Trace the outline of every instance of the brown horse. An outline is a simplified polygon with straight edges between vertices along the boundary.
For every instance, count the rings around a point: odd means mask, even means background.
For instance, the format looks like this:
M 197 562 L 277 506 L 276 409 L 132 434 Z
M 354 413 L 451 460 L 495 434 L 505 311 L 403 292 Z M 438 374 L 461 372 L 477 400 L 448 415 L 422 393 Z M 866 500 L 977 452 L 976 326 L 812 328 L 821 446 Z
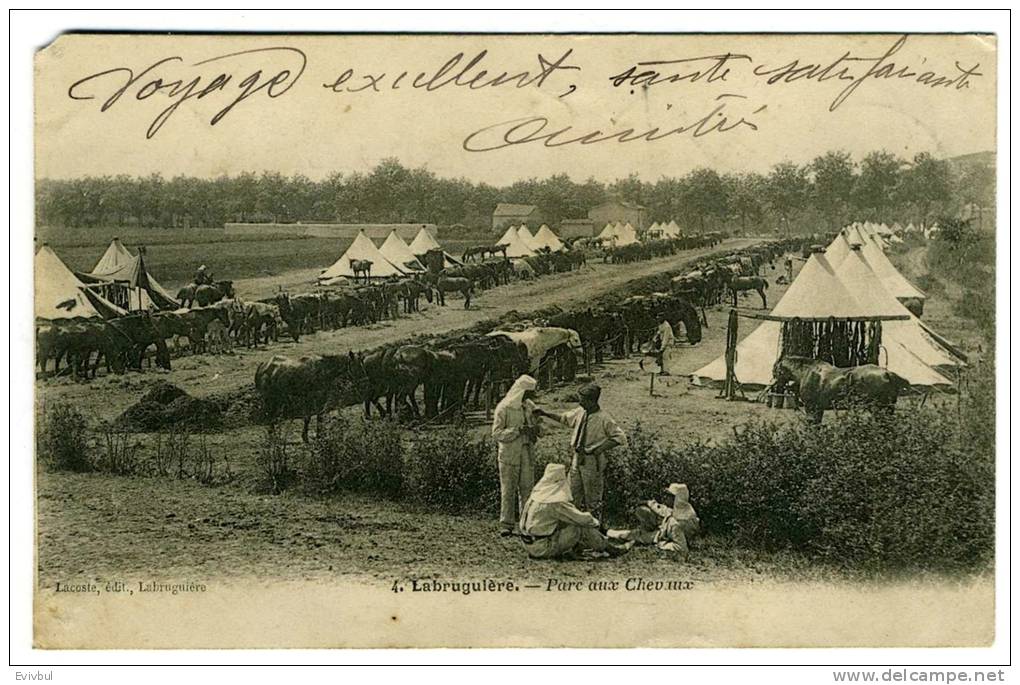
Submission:
M 485 256 L 489 251 L 491 247 L 483 245 L 484 246 L 470 246 L 466 248 L 462 255 L 462 261 L 465 262 L 474 261 L 474 258 L 479 258 L 484 259 Z
M 363 275 L 366 283 L 370 283 L 371 273 L 371 269 L 373 264 L 371 260 L 353 259 L 350 262 L 350 266 L 355 282 L 357 282 L 359 275 Z
M 465 301 L 464 308 L 469 309 L 474 286 L 472 279 L 461 277 L 448 277 L 439 275 L 431 279 L 431 283 L 435 290 L 439 306 L 445 306 L 445 294 L 451 292 L 459 292 L 464 297 Z
M 733 303 L 733 307 L 737 307 L 737 296 L 738 292 L 754 290 L 758 293 L 761 298 L 762 304 L 762 309 L 767 309 L 767 303 L 765 291 L 768 287 L 768 283 L 765 278 L 757 276 L 736 276 L 729 279 L 727 283 L 727 287 L 732 295 Z
M 178 291 L 177 298 L 183 307 L 190 308 L 197 303 L 199 307 L 204 307 L 224 299 L 235 297 L 232 281 L 222 280 L 209 284 L 200 284 L 192 283 L 185 286 Z
M 865 406 L 892 411 L 900 392 L 909 388 L 909 382 L 891 371 L 872 364 L 846 368 L 839 368 L 822 361 L 796 356 L 785 356 L 776 361 L 773 370 L 774 384 L 779 387 L 793 382 L 796 386 L 798 396 L 811 422 L 820 424 L 825 410 L 855 406 Z

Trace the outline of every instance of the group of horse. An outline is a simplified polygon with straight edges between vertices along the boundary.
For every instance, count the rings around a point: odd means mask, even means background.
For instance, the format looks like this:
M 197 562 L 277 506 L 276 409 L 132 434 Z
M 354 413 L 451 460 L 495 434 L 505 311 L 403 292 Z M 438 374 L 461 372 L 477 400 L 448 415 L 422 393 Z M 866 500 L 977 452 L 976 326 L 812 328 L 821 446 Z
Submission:
M 484 260 L 370 284 L 357 284 L 297 294 L 280 293 L 257 301 L 242 300 L 235 294 L 232 280 L 187 285 L 176 293 L 183 308 L 174 311 L 142 312 L 107 320 L 77 318 L 37 321 L 37 365 L 42 376 L 60 374 L 61 366 L 78 379 L 94 378 L 104 362 L 108 373 L 121 373 L 127 369 L 141 369 L 144 360 L 169 370 L 172 356 L 170 342 L 174 353 L 227 353 L 237 346 L 254 347 L 278 340 L 285 333 L 297 341 L 301 335 L 355 325 L 366 325 L 420 311 L 422 298 L 445 306 L 447 293 L 458 292 L 469 309 L 474 292 L 522 279 L 562 272 L 583 267 L 591 248 L 576 240 L 573 249 L 562 252 L 545 251 L 520 260 L 506 260 L 504 246 L 480 246 L 470 255 Z M 647 328 L 632 321 L 641 308 L 636 305 L 619 312 L 591 310 L 591 319 L 578 324 L 586 332 L 604 329 L 621 346 L 620 332 Z M 646 242 L 642 258 L 654 257 L 663 249 L 676 250 L 710 244 L 721 236 L 706 236 Z M 443 263 L 443 253 L 423 255 L 426 264 Z M 627 323 L 612 323 L 617 319 L 628 319 Z M 599 333 L 592 333 L 591 340 L 598 340 Z
M 528 347 L 508 335 L 485 335 L 469 334 L 421 343 L 393 344 L 365 352 L 333 355 L 308 355 L 295 359 L 276 355 L 259 365 L 255 374 L 255 386 L 270 422 L 275 423 L 281 419 L 300 418 L 304 420 L 302 438 L 307 442 L 310 419 L 342 406 L 363 405 L 366 418 L 371 417 L 373 407 L 380 416 L 391 416 L 405 411 L 415 418 L 425 417 L 431 419 L 449 415 L 469 404 L 478 405 L 486 378 L 513 378 L 531 368 Z M 423 409 L 417 402 L 418 387 L 423 387 Z
M 749 291 L 757 292 L 761 300 L 761 309 L 767 308 L 768 279 L 761 274 L 764 267 L 775 270 L 775 261 L 781 255 L 799 249 L 804 238 L 769 241 L 700 260 L 694 263 L 689 271 L 674 277 L 670 288 L 702 310 L 702 321 L 706 321 L 704 311 L 705 307 L 721 304 L 729 297 L 734 308 L 738 303 L 738 294 Z
M 471 333 L 389 345 L 366 352 L 351 352 L 345 355 L 309 355 L 294 359 L 276 355 L 258 367 L 254 382 L 270 422 L 297 418 L 304 419 L 303 439 L 307 441 L 310 420 L 338 407 L 362 404 L 365 415 L 398 416 L 429 420 L 455 417 L 461 410 L 478 409 L 484 400 L 490 404 L 522 373 L 532 374 L 543 386 L 573 379 L 580 363 L 602 362 L 607 353 L 621 358 L 641 350 L 664 319 L 676 327 L 683 326 L 688 343 L 695 344 L 701 340 L 701 326 L 696 307 L 671 292 L 653 292 L 623 297 L 606 295 L 583 308 L 543 312 L 529 319 L 490 325 Z
M 651 239 L 642 242 L 621 246 L 605 245 L 603 240 L 603 259 L 605 263 L 622 264 L 673 255 L 679 251 L 707 247 L 712 247 L 722 242 L 725 237 L 725 233 L 717 232 L 689 236 Z

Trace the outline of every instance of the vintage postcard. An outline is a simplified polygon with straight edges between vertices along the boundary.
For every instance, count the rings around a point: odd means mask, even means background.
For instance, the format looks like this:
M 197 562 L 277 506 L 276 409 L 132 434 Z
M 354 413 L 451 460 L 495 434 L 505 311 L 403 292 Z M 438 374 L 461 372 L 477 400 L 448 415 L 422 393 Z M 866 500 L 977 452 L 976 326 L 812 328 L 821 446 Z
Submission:
M 35 60 L 35 646 L 41 649 L 459 647 L 985 647 L 995 638 L 996 488 L 995 326 L 997 37 L 990 34 L 69 34 L 38 50 Z

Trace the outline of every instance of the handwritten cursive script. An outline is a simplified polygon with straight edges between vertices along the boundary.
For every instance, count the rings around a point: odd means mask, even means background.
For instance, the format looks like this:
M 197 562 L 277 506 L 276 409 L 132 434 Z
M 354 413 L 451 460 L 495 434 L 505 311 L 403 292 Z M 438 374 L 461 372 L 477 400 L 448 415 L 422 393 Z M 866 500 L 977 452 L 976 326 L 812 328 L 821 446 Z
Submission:
M 72 84 L 68 90 L 69 97 L 76 100 L 91 100 L 105 96 L 100 112 L 106 112 L 130 91 L 137 102 L 156 96 L 164 96 L 172 102 L 158 114 L 147 129 L 146 138 L 151 139 L 184 102 L 192 99 L 199 100 L 224 91 L 235 81 L 240 92 L 231 93 L 228 104 L 216 112 L 210 121 L 210 125 L 216 125 L 238 104 L 263 91 L 270 98 L 278 98 L 291 89 L 299 80 L 306 67 L 307 59 L 304 51 L 289 47 L 269 47 L 235 52 L 196 62 L 191 67 L 200 67 L 223 63 L 232 63 L 245 75 L 242 79 L 228 71 L 217 71 L 219 65 L 209 72 L 216 75 L 179 76 L 167 74 L 171 67 L 180 67 L 184 60 L 179 56 L 165 57 L 137 72 L 126 66 L 112 68 L 86 76 Z M 260 58 L 281 58 L 292 61 L 284 67 L 272 67 L 265 76 L 263 66 L 243 68 L 256 55 Z
M 902 63 L 898 64 L 890 59 L 908 42 L 905 34 L 894 43 L 881 56 L 869 57 L 854 56 L 849 50 L 829 63 L 803 63 L 798 59 L 778 67 L 759 65 L 752 70 L 756 76 L 763 77 L 768 85 L 784 84 L 802 80 L 808 80 L 822 83 L 831 80 L 848 82 L 830 104 L 829 111 L 835 111 L 867 81 L 885 79 L 907 80 L 931 88 L 952 88 L 962 90 L 970 87 L 970 77 L 981 77 L 979 62 L 967 68 L 955 61 L 955 73 L 943 74 Z M 860 72 L 860 65 L 870 65 L 866 71 Z
M 359 73 L 351 68 L 346 69 L 331 83 L 324 83 L 323 87 L 335 93 L 382 92 L 386 90 L 398 90 L 405 84 L 414 89 L 432 92 L 448 87 L 457 87 L 475 90 L 509 85 L 519 89 L 531 87 L 542 88 L 553 75 L 561 71 L 581 71 L 579 66 L 567 64 L 568 59 L 574 50 L 568 49 L 557 58 L 550 60 L 540 53 L 537 55 L 538 69 L 512 72 L 504 70 L 491 71 L 481 67 L 488 56 L 488 50 L 482 50 L 465 63 L 465 54 L 460 52 L 452 56 L 434 71 L 422 71 L 405 83 L 409 73 L 405 70 L 398 73 L 370 72 Z M 571 93 L 577 86 L 571 85 L 564 95 Z
M 623 143 L 639 141 L 654 142 L 667 138 L 686 135 L 696 139 L 712 134 L 724 134 L 739 130 L 758 131 L 758 124 L 751 118 L 766 111 L 767 105 L 762 105 L 745 115 L 732 115 L 728 109 L 735 101 L 746 100 L 745 96 L 734 94 L 721 94 L 714 99 L 715 105 L 711 111 L 694 121 L 665 129 L 658 126 L 639 131 L 632 128 L 623 128 L 613 131 L 594 130 L 578 135 L 573 126 L 552 127 L 548 118 L 543 116 L 532 116 L 498 123 L 478 130 L 468 135 L 463 142 L 463 148 L 470 152 L 486 152 L 533 143 L 540 143 L 547 148 L 558 148 L 571 145 L 589 145 L 610 142 Z

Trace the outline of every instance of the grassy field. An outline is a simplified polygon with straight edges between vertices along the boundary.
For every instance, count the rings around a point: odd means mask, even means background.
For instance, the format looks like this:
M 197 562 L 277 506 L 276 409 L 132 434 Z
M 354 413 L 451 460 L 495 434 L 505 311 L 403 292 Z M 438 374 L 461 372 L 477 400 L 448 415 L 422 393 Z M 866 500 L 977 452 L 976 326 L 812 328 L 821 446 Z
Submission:
M 350 244 L 350 240 L 278 235 L 272 236 L 227 236 L 222 229 L 186 229 L 182 228 L 122 229 L 108 227 L 82 228 L 42 228 L 37 231 L 37 240 L 48 242 L 71 269 L 77 271 L 91 271 L 113 238 L 118 237 L 134 253 L 141 244 L 147 247 L 146 264 L 153 275 L 166 287 L 175 289 L 191 281 L 199 265 L 206 264 L 216 278 L 235 280 L 257 278 L 276 277 L 291 271 L 306 270 L 314 273 L 329 266 L 340 257 Z M 442 246 L 458 255 L 470 242 L 445 240 Z

